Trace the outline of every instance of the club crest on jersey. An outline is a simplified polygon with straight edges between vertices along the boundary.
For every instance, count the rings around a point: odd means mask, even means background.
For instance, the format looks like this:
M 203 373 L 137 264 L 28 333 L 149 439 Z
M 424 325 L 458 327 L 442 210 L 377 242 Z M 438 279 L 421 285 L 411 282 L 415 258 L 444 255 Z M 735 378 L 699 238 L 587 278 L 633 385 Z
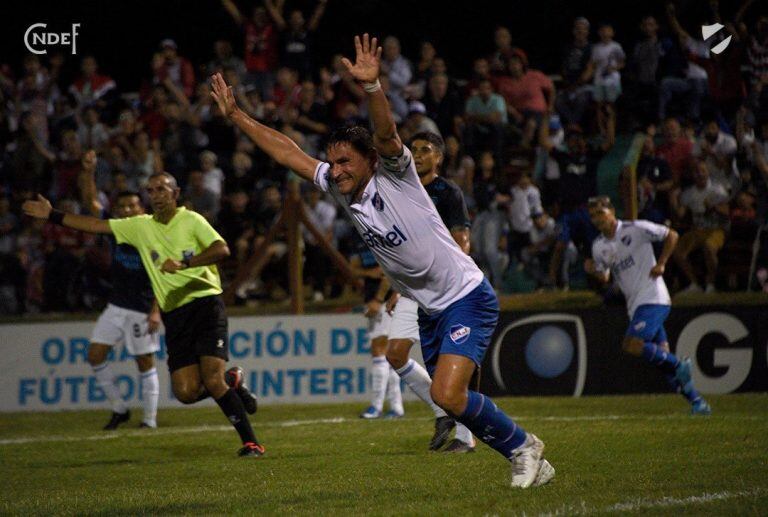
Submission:
M 157 263 L 160 257 L 158 252 L 154 249 L 150 251 L 150 255 L 153 262 L 153 263 Z
M 194 254 L 194 251 L 192 250 L 183 250 L 182 252 L 182 256 L 183 260 L 188 260 L 192 258 Z
M 376 210 L 380 212 L 384 210 L 385 206 L 383 200 L 379 194 L 378 192 L 375 192 L 372 198 L 372 203 Z
M 631 243 L 631 236 L 627 235 L 625 235 L 621 237 L 621 241 L 624 245 L 629 246 Z
M 465 342 L 468 338 L 472 329 L 463 325 L 453 325 L 450 330 L 449 336 L 452 341 L 457 344 L 461 344 Z

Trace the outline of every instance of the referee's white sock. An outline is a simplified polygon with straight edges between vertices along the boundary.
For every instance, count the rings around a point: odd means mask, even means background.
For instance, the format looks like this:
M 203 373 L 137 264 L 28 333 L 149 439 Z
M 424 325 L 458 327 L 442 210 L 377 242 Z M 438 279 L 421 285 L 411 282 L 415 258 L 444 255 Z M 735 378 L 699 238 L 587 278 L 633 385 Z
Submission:
M 112 405 L 112 411 L 121 414 L 127 412 L 127 407 L 121 396 L 118 388 L 116 384 L 116 378 L 109 362 L 107 361 L 98 365 L 92 366 L 99 386 L 103 391 Z
M 376 410 L 381 411 L 383 407 L 384 399 L 386 394 L 388 371 L 390 367 L 385 356 L 374 356 L 372 360 L 371 376 L 372 380 L 371 385 L 372 396 L 371 400 L 371 404 Z
M 388 373 L 387 396 L 390 410 L 399 414 L 403 414 L 404 410 L 400 382 L 401 384 L 401 378 L 393 368 L 388 363 Z
M 156 367 L 141 373 L 141 388 L 143 411 L 143 422 L 151 427 L 157 427 L 156 419 L 159 395 L 159 380 Z
M 410 358 L 404 367 L 396 370 L 398 374 L 414 392 L 417 396 L 431 407 L 436 417 L 441 417 L 448 416 L 446 412 L 432 401 L 430 393 L 431 384 L 432 382 L 426 370 L 418 363 Z

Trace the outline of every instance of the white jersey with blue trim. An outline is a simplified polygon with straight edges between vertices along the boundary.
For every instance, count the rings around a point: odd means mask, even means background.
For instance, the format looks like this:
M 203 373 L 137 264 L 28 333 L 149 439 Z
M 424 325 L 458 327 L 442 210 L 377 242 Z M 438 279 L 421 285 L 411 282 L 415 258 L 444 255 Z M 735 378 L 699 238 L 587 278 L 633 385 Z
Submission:
M 353 202 L 339 191 L 337 185 L 330 178 L 330 164 L 321 162 L 316 169 L 314 182 L 323 192 L 328 192 L 344 209 L 395 289 L 403 295 L 414 300 L 427 314 L 435 314 L 467 295 L 483 281 L 483 274 L 471 258 L 460 249 L 443 222 L 434 204 L 419 180 L 410 151 L 404 146 L 400 157 L 380 157 L 379 163 L 359 202 Z
M 615 235 L 611 239 L 602 234 L 593 242 L 592 249 L 596 270 L 600 272 L 610 271 L 625 296 L 630 317 L 640 305 L 648 304 L 671 305 L 670 295 L 662 277 L 652 278 L 649 273 L 656 263 L 653 247 L 651 243 L 663 241 L 670 231 L 667 227 L 643 220 L 634 221 L 618 221 Z

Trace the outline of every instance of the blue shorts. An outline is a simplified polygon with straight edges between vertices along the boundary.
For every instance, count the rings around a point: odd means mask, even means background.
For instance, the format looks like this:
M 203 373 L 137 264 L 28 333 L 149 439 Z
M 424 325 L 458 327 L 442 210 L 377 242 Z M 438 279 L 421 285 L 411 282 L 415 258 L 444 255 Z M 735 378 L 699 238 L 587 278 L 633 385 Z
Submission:
M 639 338 L 646 342 L 651 342 L 657 344 L 668 342 L 667 336 L 663 325 L 671 309 L 670 305 L 648 304 L 638 306 L 633 315 L 626 334 L 628 336 Z
M 429 316 L 419 308 L 418 314 L 419 332 L 424 363 L 431 378 L 433 374 L 440 354 L 453 354 L 468 357 L 480 366 L 493 334 L 499 317 L 499 305 L 495 292 L 486 278 L 479 285 L 463 298 L 453 303 L 440 313 Z

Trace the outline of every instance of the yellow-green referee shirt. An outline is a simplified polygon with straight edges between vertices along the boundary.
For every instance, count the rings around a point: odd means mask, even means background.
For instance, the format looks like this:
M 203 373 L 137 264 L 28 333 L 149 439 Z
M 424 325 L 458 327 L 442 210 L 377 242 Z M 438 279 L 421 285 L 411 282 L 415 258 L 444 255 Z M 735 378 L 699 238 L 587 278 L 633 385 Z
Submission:
M 168 312 L 199 298 L 220 294 L 222 291 L 219 273 L 215 265 L 188 268 L 172 274 L 162 273 L 160 268 L 167 258 L 180 261 L 185 257 L 191 257 L 197 255 L 217 240 L 225 241 L 208 222 L 204 217 L 197 213 L 180 206 L 172 219 L 166 225 L 156 221 L 150 214 L 120 219 L 112 219 L 108 221 L 117 242 L 130 244 L 138 250 L 151 282 L 152 287 L 160 308 L 164 312 Z

